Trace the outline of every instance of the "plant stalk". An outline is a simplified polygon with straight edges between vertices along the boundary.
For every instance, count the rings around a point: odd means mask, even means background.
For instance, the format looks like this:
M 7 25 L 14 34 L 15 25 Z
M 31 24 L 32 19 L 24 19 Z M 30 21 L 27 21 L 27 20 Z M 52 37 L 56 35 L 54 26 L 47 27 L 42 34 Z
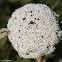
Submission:
M 1 28 L 0 31 L 0 39 L 5 37 L 5 36 L 9 35 L 9 30 L 6 28 Z
M 41 58 L 43 57 L 39 57 L 35 60 L 38 62 L 46 62 L 46 60 L 44 59 Z

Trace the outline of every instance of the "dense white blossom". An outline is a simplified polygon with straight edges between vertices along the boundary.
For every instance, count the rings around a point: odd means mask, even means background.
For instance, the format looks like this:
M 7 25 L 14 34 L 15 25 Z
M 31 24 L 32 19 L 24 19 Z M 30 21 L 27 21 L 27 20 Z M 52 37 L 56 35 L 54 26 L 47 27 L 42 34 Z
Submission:
M 26 5 L 22 7 L 15 10 L 12 15 L 8 22 L 7 26 L 10 32 L 9 37 L 8 35 L 9 39 L 9 40 L 12 44 L 12 45 L 18 53 L 20 57 L 27 58 L 37 58 L 37 57 L 49 54 L 55 50 L 55 46 L 53 46 L 59 42 L 58 40 L 58 36 L 57 34 L 60 29 L 59 30 L 58 20 L 57 22 L 57 17 L 58 15 L 50 9 L 47 5 L 43 4 L 26 4 Z

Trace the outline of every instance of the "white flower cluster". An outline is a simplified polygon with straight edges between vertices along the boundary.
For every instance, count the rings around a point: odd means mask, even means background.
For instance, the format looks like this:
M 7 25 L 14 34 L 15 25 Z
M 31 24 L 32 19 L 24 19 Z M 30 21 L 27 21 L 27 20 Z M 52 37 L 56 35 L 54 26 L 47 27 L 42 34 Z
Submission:
M 58 44 L 58 38 L 57 34 L 60 29 L 59 30 L 58 20 L 57 22 L 57 17 L 58 15 L 50 9 L 47 5 L 41 4 L 26 4 L 26 5 L 22 7 L 15 10 L 15 13 L 14 11 L 11 17 L 8 22 L 7 26 L 10 32 L 9 37 L 8 35 L 9 39 L 9 40 L 12 44 L 12 45 L 18 53 L 20 57 L 27 58 L 36 58 L 40 56 L 46 55 L 54 51 L 55 47 L 54 46 L 57 42 Z

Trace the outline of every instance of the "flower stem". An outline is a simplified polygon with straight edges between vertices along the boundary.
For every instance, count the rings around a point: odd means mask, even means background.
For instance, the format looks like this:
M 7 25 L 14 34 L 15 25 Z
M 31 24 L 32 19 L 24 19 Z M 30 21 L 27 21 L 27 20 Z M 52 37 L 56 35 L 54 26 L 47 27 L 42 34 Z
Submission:
M 61 24 L 62 22 L 62 21 L 60 22 Z
M 39 57 L 35 60 L 38 62 L 42 62 L 42 57 Z
M 43 57 L 39 57 L 35 60 L 38 62 L 46 62 L 46 60 L 44 59 L 41 58 Z

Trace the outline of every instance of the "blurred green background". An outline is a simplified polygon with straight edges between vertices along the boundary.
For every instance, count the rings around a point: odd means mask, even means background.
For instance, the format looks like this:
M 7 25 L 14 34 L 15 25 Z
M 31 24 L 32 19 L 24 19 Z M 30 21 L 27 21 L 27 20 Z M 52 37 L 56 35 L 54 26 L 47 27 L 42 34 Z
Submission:
M 6 28 L 7 26 L 8 20 L 10 17 L 13 11 L 14 13 L 15 9 L 16 9 L 23 6 L 24 5 L 28 3 L 43 3 L 48 5 L 52 10 L 56 12 L 59 16 L 58 18 L 59 22 L 62 21 L 62 0 L 0 0 L 0 28 Z M 36 60 L 32 59 L 28 59 L 20 58 L 17 53 L 11 45 L 11 43 L 9 41 L 7 36 L 1 39 L 0 40 L 0 60 L 12 60 L 12 62 L 36 62 Z M 54 52 L 46 56 L 43 57 L 46 59 L 46 62 L 62 62 L 62 44 L 61 40 L 58 44 L 57 46 L 56 44 L 56 48 Z M 62 24 L 59 23 L 61 30 L 62 28 Z

